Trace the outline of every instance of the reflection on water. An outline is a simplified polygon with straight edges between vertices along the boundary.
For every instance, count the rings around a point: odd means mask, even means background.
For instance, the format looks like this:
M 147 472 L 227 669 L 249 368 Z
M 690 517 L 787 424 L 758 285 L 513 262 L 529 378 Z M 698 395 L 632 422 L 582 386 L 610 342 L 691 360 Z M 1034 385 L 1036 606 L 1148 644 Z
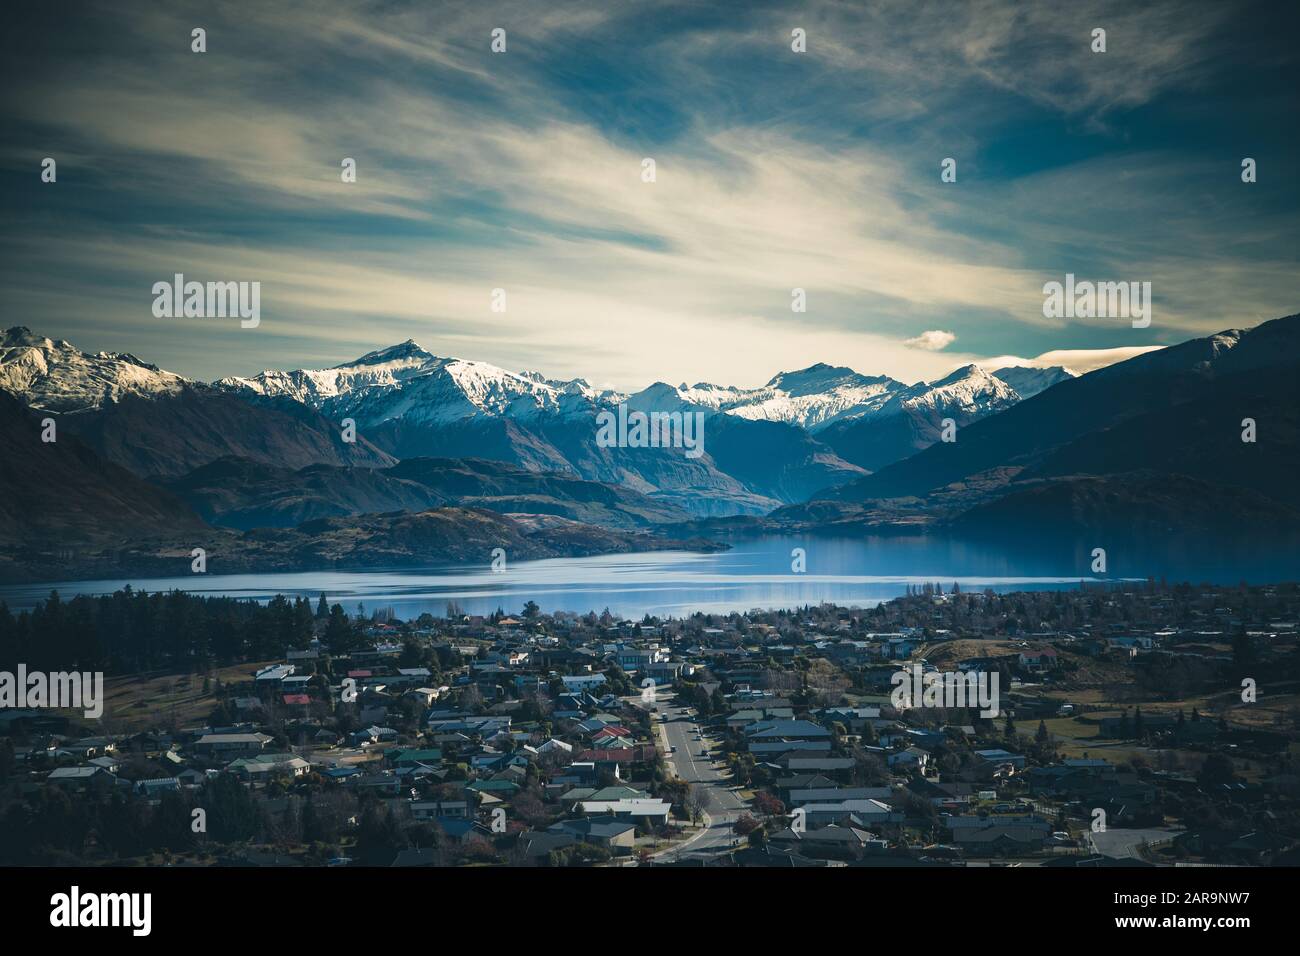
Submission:
M 466 613 L 518 612 L 526 601 L 533 600 L 545 611 L 609 611 L 628 617 L 791 607 L 828 602 L 852 606 L 872 605 L 904 593 L 907 583 L 939 582 L 947 589 L 956 581 L 964 590 L 989 588 L 1004 591 L 1076 587 L 1081 580 L 1166 578 L 1171 582 L 1266 583 L 1299 578 L 1296 555 L 1187 554 L 1139 557 L 1130 553 L 1108 553 L 1106 575 L 1093 575 L 1089 544 L 1078 543 L 1049 552 L 1014 552 L 988 544 L 924 537 L 839 539 L 773 537 L 735 542 L 733 550 L 714 554 L 661 552 L 510 563 L 504 572 L 492 573 L 488 554 L 481 567 L 445 567 L 422 570 L 183 576 L 172 578 L 66 582 L 0 588 L 0 597 L 13 609 L 28 607 L 56 588 L 62 595 L 111 593 L 127 584 L 148 591 L 182 589 L 197 593 L 266 599 L 276 594 L 316 596 L 323 592 L 351 612 L 360 601 L 368 610 L 391 607 L 401 619 L 428 612 L 441 616 L 452 600 Z M 806 550 L 806 573 L 793 573 L 791 552 L 795 547 Z

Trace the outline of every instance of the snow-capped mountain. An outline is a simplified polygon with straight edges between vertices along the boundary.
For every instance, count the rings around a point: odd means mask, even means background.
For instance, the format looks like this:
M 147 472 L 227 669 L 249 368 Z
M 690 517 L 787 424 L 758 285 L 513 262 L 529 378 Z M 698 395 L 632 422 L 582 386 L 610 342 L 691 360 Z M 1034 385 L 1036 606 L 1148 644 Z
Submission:
M 0 344 L 0 388 L 18 396 L 31 408 L 61 413 L 76 412 L 99 408 L 106 399 L 117 401 L 128 395 L 152 395 L 175 394 L 187 384 L 185 379 L 124 353 L 85 353 L 64 340 L 53 340 L 38 335 L 23 327 L 13 327 L 4 331 Z
M 1021 398 L 1017 391 L 1003 380 L 976 365 L 969 365 L 958 369 L 934 383 L 921 382 L 895 393 L 878 409 L 877 416 L 884 417 L 913 410 L 922 410 L 947 413 L 951 417 L 962 417 L 970 420 L 1002 409 L 1018 402 Z
M 596 390 L 584 380 L 554 380 L 536 371 L 516 373 L 486 363 L 437 357 L 409 341 L 331 369 L 263 373 L 248 379 L 223 379 L 217 386 L 259 396 L 288 396 L 310 405 L 333 422 L 352 417 L 379 448 L 399 458 L 427 455 L 465 455 L 506 460 L 541 471 L 571 471 L 591 480 L 621 483 L 647 494 L 685 496 L 684 507 L 709 514 L 761 511 L 772 500 L 790 501 L 906 457 L 936 441 L 946 418 L 962 426 L 1016 404 L 1022 397 L 1008 377 L 1033 394 L 1072 374 L 1063 369 L 1007 369 L 1005 377 L 970 364 L 937 381 L 908 385 L 886 376 L 865 376 L 849 368 L 821 364 L 778 374 L 761 387 L 655 383 L 632 394 Z M 692 464 L 662 449 L 603 449 L 593 447 L 593 419 L 598 411 L 622 402 L 633 412 L 701 412 L 712 418 L 704 459 Z
M 816 433 L 832 425 L 869 416 L 897 414 L 915 407 L 949 408 L 967 418 L 998 410 L 1025 396 L 1012 382 L 1017 382 L 1031 395 L 1074 374 L 1062 368 L 1040 369 L 1007 368 L 993 374 L 969 365 L 934 383 L 905 384 L 886 376 L 866 376 L 849 369 L 819 363 L 803 370 L 780 373 L 758 388 L 699 383 L 673 386 L 659 381 L 633 394 L 595 389 L 585 379 L 554 380 L 536 371 L 512 372 L 487 363 L 434 356 L 410 340 L 337 367 L 317 370 L 267 371 L 249 378 L 224 378 L 216 387 L 263 396 L 287 396 L 333 416 L 354 418 L 360 425 L 371 426 L 399 419 L 414 423 L 449 423 L 487 417 L 531 422 L 546 417 L 590 416 L 597 409 L 625 402 L 631 410 L 652 411 L 696 410 L 723 413 L 747 420 L 782 422 Z
M 886 376 L 868 377 L 844 367 L 836 367 L 820 363 L 802 370 L 778 373 L 765 386 L 750 389 L 701 384 L 689 387 L 684 384 L 676 389 L 683 400 L 748 419 L 787 422 L 815 432 L 840 419 L 869 413 L 882 406 L 891 395 L 906 386 Z
M 669 501 L 697 515 L 761 514 L 784 502 L 798 501 L 913 453 L 935 440 L 944 417 L 965 424 L 1020 402 L 1021 394 L 1001 376 L 969 365 L 935 382 L 910 384 L 824 364 L 778 374 L 761 387 L 656 383 L 632 394 L 596 388 L 583 379 L 555 380 L 537 371 L 513 372 L 485 362 L 436 356 L 410 340 L 328 369 L 268 370 L 254 376 L 224 378 L 210 385 L 186 380 L 125 354 L 85 354 L 66 342 L 52 342 L 23 329 L 10 329 L 0 356 L 0 385 L 34 408 L 76 413 L 75 431 L 102 455 L 142 475 L 173 478 L 226 456 L 297 467 L 315 464 L 374 467 L 413 457 L 480 458 L 507 462 L 537 472 L 555 472 L 618 485 Z M 671 447 L 603 448 L 596 443 L 595 414 L 620 403 L 642 412 L 702 411 L 711 421 L 700 457 L 688 458 Z M 1012 370 L 1025 389 L 1042 389 L 1059 370 Z M 339 436 L 346 418 L 356 421 L 358 440 L 351 444 Z
M 19 326 L 6 330 L 0 340 L 0 389 L 15 396 L 31 409 L 61 416 L 60 424 L 105 459 L 142 477 L 172 477 L 228 455 L 296 467 L 318 464 L 377 467 L 393 464 L 395 460 L 363 440 L 352 443 L 341 441 L 339 426 L 317 411 L 281 396 L 258 408 L 240 396 L 192 381 L 123 353 L 88 353 L 63 340 L 50 340 Z
M 866 376 L 847 368 L 820 363 L 803 370 L 779 373 L 761 388 L 744 388 L 700 383 L 693 386 L 682 384 L 674 389 L 661 383 L 637 395 L 640 405 L 654 404 L 641 397 L 653 392 L 663 407 L 679 404 L 710 409 L 751 420 L 777 421 L 797 425 L 813 433 L 860 418 L 885 417 L 915 408 L 946 409 L 966 418 L 980 417 L 1038 393 L 1060 381 L 1076 377 L 1077 373 L 1059 366 L 1046 368 L 1008 367 L 990 373 L 974 365 L 964 367 L 933 383 L 919 382 L 910 386 L 886 376 Z
M 287 396 L 336 417 L 352 417 L 365 428 L 398 418 L 416 423 L 448 423 L 485 417 L 529 420 L 548 413 L 590 413 L 594 403 L 618 402 L 625 396 L 594 389 L 581 379 L 565 382 L 546 380 L 538 372 L 514 373 L 488 363 L 433 356 L 410 339 L 398 345 L 375 351 L 343 365 L 322 370 L 266 371 L 250 378 L 229 377 L 214 383 L 219 388 L 267 397 Z
M 831 446 L 844 459 L 867 469 L 874 470 L 919 451 L 939 439 L 945 419 L 949 419 L 960 427 L 1013 406 L 1022 399 L 1016 390 L 1000 378 L 975 365 L 967 365 L 932 383 L 920 382 L 892 393 L 882 404 L 866 413 L 841 418 L 819 434 L 819 438 Z
M 1078 373 L 1063 366 L 1035 367 L 1010 366 L 998 369 L 992 374 L 1012 387 L 1023 400 L 1031 397 L 1062 381 L 1078 377 Z
M 265 397 L 287 396 L 305 404 L 316 404 L 356 389 L 371 386 L 394 387 L 419 374 L 429 363 L 439 361 L 410 339 L 400 344 L 373 352 L 345 365 L 319 370 L 265 371 L 251 378 L 231 377 L 221 379 L 214 385 L 232 390 L 246 390 Z

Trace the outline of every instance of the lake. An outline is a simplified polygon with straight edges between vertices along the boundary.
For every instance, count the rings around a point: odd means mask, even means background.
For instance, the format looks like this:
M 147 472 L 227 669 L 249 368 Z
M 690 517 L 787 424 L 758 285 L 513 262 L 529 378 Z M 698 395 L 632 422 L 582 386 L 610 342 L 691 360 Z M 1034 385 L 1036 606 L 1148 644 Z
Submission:
M 1295 554 L 1280 556 L 1181 553 L 1156 557 L 1111 554 L 1106 575 L 1092 575 L 1090 550 L 1080 545 L 1053 553 L 1013 553 L 999 546 L 928 537 L 833 539 L 778 536 L 736 541 L 732 550 L 712 554 L 672 551 L 508 563 L 504 572 L 492 572 L 487 556 L 481 566 L 433 567 L 421 570 L 210 575 L 147 579 L 60 582 L 0 587 L 0 597 L 14 610 L 31 606 L 55 588 L 64 596 L 110 593 L 128 584 L 147 591 L 181 589 L 196 593 L 267 599 L 278 593 L 316 597 L 322 592 L 351 613 L 360 601 L 368 611 L 386 607 L 405 620 L 426 611 L 441 616 L 452 600 L 466 613 L 519 612 L 526 601 L 533 600 L 545 611 L 603 611 L 629 617 L 784 608 L 828 602 L 851 606 L 870 606 L 905 593 L 906 585 L 939 581 L 947 591 L 955 580 L 963 589 L 1027 590 L 1077 587 L 1080 580 L 1098 581 L 1167 576 L 1169 581 L 1264 583 L 1300 577 Z M 806 572 L 793 573 L 791 552 L 795 547 L 806 550 Z

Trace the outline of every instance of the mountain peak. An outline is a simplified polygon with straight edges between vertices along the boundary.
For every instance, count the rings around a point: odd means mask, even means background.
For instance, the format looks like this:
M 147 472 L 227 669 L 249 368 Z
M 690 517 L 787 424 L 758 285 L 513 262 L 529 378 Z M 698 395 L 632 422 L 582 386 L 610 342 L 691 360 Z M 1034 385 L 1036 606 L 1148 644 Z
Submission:
M 789 389 L 791 385 L 842 380 L 854 378 L 864 378 L 850 368 L 830 365 L 822 361 L 802 369 L 779 372 L 766 383 L 766 387 Z
M 65 340 L 51 340 L 20 325 L 5 329 L 0 347 L 0 388 L 19 396 L 31 407 L 56 412 L 72 412 L 100 408 L 106 401 L 115 402 L 125 395 L 153 395 L 177 392 L 185 385 L 186 380 L 126 353 L 104 352 L 86 353 Z
M 392 346 L 367 353 L 359 358 L 338 367 L 349 368 L 367 365 L 374 365 L 405 360 L 429 361 L 436 358 L 412 339 L 408 338 L 404 341 Z
M 969 364 L 958 368 L 943 378 L 928 384 L 933 388 L 939 388 L 969 379 L 980 381 L 993 378 L 992 375 L 976 364 Z
M 56 343 L 45 337 L 32 332 L 29 328 L 22 326 L 14 326 L 4 330 L 2 345 L 7 348 L 29 347 L 42 348 L 52 348 Z

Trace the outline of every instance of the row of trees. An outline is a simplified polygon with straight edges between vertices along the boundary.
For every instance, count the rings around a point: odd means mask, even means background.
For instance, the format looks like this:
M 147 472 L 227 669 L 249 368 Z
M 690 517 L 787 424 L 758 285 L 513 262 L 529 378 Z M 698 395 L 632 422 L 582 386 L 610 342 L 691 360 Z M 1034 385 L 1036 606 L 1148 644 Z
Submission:
M 329 607 L 322 594 L 314 611 L 309 599 L 277 596 L 264 605 L 251 600 L 195 595 L 180 591 L 147 593 L 127 587 L 108 596 L 78 596 L 66 602 L 56 592 L 32 609 L 15 615 L 0 601 L 0 668 L 12 670 L 20 661 L 37 670 L 86 670 L 122 673 L 158 670 L 204 672 L 215 666 L 282 657 L 288 650 L 305 648 L 318 631 L 335 654 L 345 653 L 361 644 L 361 631 L 338 604 Z
M 184 853 L 204 849 L 215 851 L 250 841 L 273 842 L 335 842 L 348 807 L 338 805 L 332 794 L 318 804 L 311 800 L 294 802 L 280 819 L 271 819 L 262 805 L 233 775 L 221 774 L 195 794 L 167 793 L 156 807 L 138 796 L 116 794 L 101 802 L 66 793 L 57 786 L 43 786 L 26 802 L 11 802 L 0 817 L 0 865 L 21 865 L 137 858 L 156 853 Z

